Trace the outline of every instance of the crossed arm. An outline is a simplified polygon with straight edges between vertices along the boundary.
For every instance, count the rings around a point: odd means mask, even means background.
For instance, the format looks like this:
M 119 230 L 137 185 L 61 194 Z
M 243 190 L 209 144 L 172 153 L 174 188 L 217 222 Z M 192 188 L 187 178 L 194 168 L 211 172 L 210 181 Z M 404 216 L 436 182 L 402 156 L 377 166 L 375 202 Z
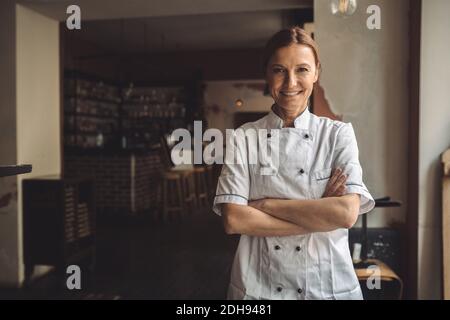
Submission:
M 350 194 L 344 195 L 346 177 L 338 168 L 333 174 L 329 181 L 323 198 L 314 200 L 265 199 L 252 201 L 247 205 L 242 205 L 226 203 L 222 205 L 223 221 L 226 233 L 231 234 L 243 234 L 257 236 L 281 236 L 298 235 L 316 232 L 326 232 L 341 228 L 351 228 L 357 219 L 359 210 L 360 198 L 359 194 Z

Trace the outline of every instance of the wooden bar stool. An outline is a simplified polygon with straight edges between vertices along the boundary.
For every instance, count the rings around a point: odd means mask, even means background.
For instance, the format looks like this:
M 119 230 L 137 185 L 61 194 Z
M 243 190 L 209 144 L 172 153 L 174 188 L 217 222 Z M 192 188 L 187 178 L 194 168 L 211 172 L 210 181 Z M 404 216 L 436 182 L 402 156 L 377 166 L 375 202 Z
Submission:
M 197 201 L 195 183 L 194 171 L 191 167 L 190 169 L 175 167 L 162 173 L 162 182 L 158 191 L 160 202 L 163 209 L 163 219 L 167 219 L 168 211 L 178 210 L 179 206 L 175 206 L 177 209 L 172 208 L 173 203 L 179 204 L 179 195 L 178 184 L 181 184 L 181 197 L 183 204 L 183 210 L 188 210 L 192 215 L 197 207 Z M 183 218 L 186 212 L 181 211 L 178 217 Z M 176 199 L 171 199 L 176 196 Z M 167 180 L 166 184 L 163 183 Z M 174 183 L 170 183 L 171 180 Z
M 215 191 L 216 187 L 214 183 L 214 166 L 212 165 L 207 165 L 205 166 L 206 172 L 206 177 L 207 187 L 208 199 L 210 203 L 212 203 L 215 195 Z
M 205 167 L 200 166 L 194 168 L 195 174 L 194 173 L 195 179 L 195 184 L 197 200 L 198 207 L 201 208 L 208 207 L 209 205 L 208 192 L 208 185 L 207 180 L 206 171 Z
M 180 174 L 182 181 L 182 185 L 183 197 L 185 206 L 191 214 L 194 213 L 197 206 L 197 200 L 195 187 L 195 183 L 194 170 L 190 169 L 191 170 L 183 170 L 179 171 L 175 170 L 171 171 Z
M 176 175 L 180 181 L 181 187 L 181 191 L 183 202 L 183 210 L 187 208 L 192 214 L 198 206 L 198 200 L 196 182 L 196 173 L 192 164 L 186 164 L 174 165 L 171 160 L 170 153 L 170 149 L 165 138 L 166 137 L 161 137 L 160 140 L 161 150 L 160 148 L 162 166 L 164 171 L 170 175 L 174 180 Z M 162 194 L 166 194 L 167 198 L 167 192 L 171 192 L 173 190 L 168 190 L 163 187 Z M 166 208 L 169 205 L 164 201 L 163 207 Z M 167 210 L 165 209 L 163 211 L 165 216 Z M 183 218 L 183 213 L 179 216 Z
M 164 222 L 175 216 L 173 215 L 169 216 L 169 214 L 174 212 L 178 212 L 181 217 L 185 208 L 185 201 L 183 193 L 183 181 L 182 177 L 179 173 L 168 171 L 162 172 L 162 187 L 163 209 L 162 218 Z

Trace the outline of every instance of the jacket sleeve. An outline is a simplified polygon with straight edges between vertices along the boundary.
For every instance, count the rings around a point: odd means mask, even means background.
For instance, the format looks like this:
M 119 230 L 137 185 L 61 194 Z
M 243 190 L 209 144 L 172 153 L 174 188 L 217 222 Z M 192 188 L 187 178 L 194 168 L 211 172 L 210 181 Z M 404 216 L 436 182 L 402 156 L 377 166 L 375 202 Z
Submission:
M 374 208 L 375 202 L 363 181 L 363 172 L 359 160 L 359 151 L 356 138 L 353 127 L 350 123 L 345 123 L 340 129 L 337 135 L 337 139 L 334 152 L 333 167 L 335 168 L 339 167 L 343 169 L 344 173 L 348 175 L 347 182 L 346 181 L 347 194 L 355 193 L 361 195 L 360 209 L 359 212 L 361 214 L 369 212 Z

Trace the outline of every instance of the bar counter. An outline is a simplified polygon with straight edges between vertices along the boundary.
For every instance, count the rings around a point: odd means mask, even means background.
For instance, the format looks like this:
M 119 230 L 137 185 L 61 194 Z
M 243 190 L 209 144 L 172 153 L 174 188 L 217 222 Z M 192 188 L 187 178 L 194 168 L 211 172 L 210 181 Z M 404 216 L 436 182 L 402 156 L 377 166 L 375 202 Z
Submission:
M 100 214 L 136 214 L 151 209 L 156 202 L 156 196 L 159 173 L 161 169 L 160 154 L 159 149 L 152 149 L 147 151 L 133 150 L 100 150 L 69 151 L 65 152 L 64 173 L 66 177 L 89 177 L 93 179 L 95 188 L 95 195 L 96 205 Z

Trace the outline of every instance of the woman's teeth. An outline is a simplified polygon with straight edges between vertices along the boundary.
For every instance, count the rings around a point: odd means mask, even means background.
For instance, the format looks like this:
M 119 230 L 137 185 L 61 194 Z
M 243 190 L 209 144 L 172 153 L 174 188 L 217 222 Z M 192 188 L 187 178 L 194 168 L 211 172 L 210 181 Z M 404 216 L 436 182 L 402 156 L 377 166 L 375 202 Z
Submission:
M 295 96 L 301 93 L 303 91 L 298 91 L 296 92 L 281 92 L 282 95 L 289 96 Z

